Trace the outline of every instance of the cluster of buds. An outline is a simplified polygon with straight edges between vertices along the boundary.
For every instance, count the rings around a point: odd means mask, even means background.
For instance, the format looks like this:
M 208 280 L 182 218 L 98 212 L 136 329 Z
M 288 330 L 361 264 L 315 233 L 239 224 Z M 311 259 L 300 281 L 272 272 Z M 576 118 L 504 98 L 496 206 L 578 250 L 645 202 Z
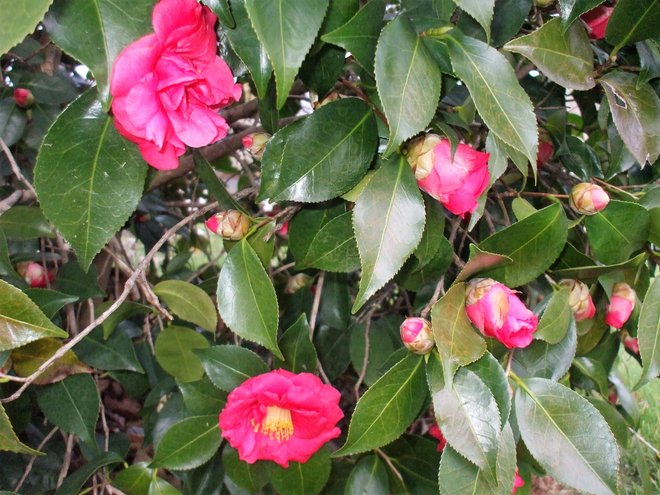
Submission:
M 586 320 L 591 318 L 595 315 L 596 309 L 591 296 L 587 285 L 580 281 L 571 279 L 563 279 L 559 281 L 559 286 L 568 288 L 569 292 L 569 305 L 573 313 L 576 322 Z
M 253 133 L 246 136 L 242 138 L 242 143 L 244 147 L 251 155 L 255 159 L 260 161 L 262 159 L 265 149 L 266 145 L 272 136 L 270 134 L 263 132 L 256 132 L 258 133 Z
M 623 327 L 630 317 L 634 308 L 636 300 L 636 292 L 626 283 L 621 282 L 614 284 L 608 307 L 607 308 L 605 319 L 605 323 L 615 328 L 619 329 Z
M 236 241 L 242 239 L 247 233 L 250 227 L 251 222 L 248 216 L 237 210 L 228 210 L 212 215 L 205 223 L 206 227 L 212 232 L 219 235 L 225 239 Z
M 54 281 L 54 275 L 41 265 L 35 262 L 23 262 L 17 264 L 16 269 L 17 273 L 21 276 L 30 287 L 35 288 L 45 288 Z
M 577 212 L 583 215 L 593 215 L 606 208 L 610 200 L 609 196 L 600 186 L 590 183 L 581 183 L 574 186 L 571 191 L 569 199 L 571 207 Z
M 400 333 L 401 339 L 405 347 L 411 352 L 422 355 L 427 354 L 432 350 L 435 344 L 431 324 L 426 319 L 418 317 L 409 317 L 404 320 L 400 327 Z

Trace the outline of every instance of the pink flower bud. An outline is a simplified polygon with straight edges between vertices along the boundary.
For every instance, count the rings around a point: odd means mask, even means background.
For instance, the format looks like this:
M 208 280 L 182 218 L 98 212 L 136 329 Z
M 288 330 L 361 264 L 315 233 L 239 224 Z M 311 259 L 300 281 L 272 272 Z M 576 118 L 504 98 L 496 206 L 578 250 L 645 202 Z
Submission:
M 267 133 L 261 132 L 257 132 L 246 136 L 242 138 L 242 143 L 245 149 L 257 160 L 261 160 L 265 149 L 266 145 L 271 137 L 271 135 Z
M 26 109 L 31 108 L 34 102 L 34 97 L 30 90 L 22 88 L 16 88 L 13 93 L 13 98 L 17 106 Z
M 518 298 L 515 291 L 492 279 L 477 278 L 469 282 L 466 294 L 466 312 L 469 318 L 482 334 L 489 337 L 494 337 L 508 348 L 525 348 L 531 343 L 538 324 L 538 319 Z
M 250 218 L 237 210 L 228 210 L 216 214 L 209 218 L 205 223 L 206 227 L 213 232 L 221 236 L 225 239 L 236 241 L 242 239 L 248 231 L 250 226 Z
M 477 199 L 488 186 L 489 181 L 488 162 L 489 154 L 477 151 L 465 144 L 459 143 L 452 159 L 450 141 L 434 135 L 428 135 L 413 141 L 408 151 L 408 160 L 414 170 L 418 185 L 421 189 L 442 203 L 449 211 L 462 217 L 467 213 L 473 212 L 478 206 Z
M 565 287 L 569 289 L 569 305 L 574 315 L 575 321 L 577 322 L 592 318 L 595 315 L 596 309 L 591 296 L 587 285 L 577 280 L 569 279 L 564 279 L 559 282 L 560 286 Z
M 633 353 L 639 355 L 640 351 L 638 338 L 635 338 L 628 335 L 626 335 L 623 339 L 623 343 L 625 347 Z
M 17 273 L 21 276 L 30 287 L 35 288 L 46 288 L 48 284 L 54 281 L 54 275 L 41 265 L 35 262 L 25 262 L 17 264 L 16 269 Z
M 601 5 L 581 15 L 581 19 L 586 25 L 588 34 L 591 39 L 598 40 L 603 39 L 605 36 L 608 23 L 614 9 L 614 7 L 610 7 L 603 5 Z
M 612 293 L 605 317 L 605 323 L 615 328 L 619 329 L 623 327 L 630 317 L 635 306 L 636 294 L 634 290 L 627 284 L 623 282 L 619 282 L 613 286 Z
M 410 351 L 417 354 L 427 354 L 432 350 L 435 344 L 430 323 L 426 319 L 417 317 L 409 317 L 404 320 L 400 327 L 400 333 L 401 339 L 405 347 Z
M 429 428 L 428 433 L 429 435 L 438 440 L 437 451 L 442 452 L 446 445 L 447 441 L 441 431 L 437 424 L 434 424 Z
M 602 210 L 608 205 L 610 198 L 603 188 L 597 185 L 590 183 L 580 183 L 572 188 L 570 196 L 570 206 L 577 212 L 584 215 L 593 215 Z
M 522 487 L 526 484 L 522 478 L 519 474 L 519 472 L 518 468 L 516 468 L 514 482 L 512 493 L 512 495 L 516 493 L 517 489 Z
M 305 287 L 308 286 L 312 279 L 309 275 L 302 273 L 298 273 L 288 279 L 287 284 L 285 291 L 288 294 L 292 294 Z

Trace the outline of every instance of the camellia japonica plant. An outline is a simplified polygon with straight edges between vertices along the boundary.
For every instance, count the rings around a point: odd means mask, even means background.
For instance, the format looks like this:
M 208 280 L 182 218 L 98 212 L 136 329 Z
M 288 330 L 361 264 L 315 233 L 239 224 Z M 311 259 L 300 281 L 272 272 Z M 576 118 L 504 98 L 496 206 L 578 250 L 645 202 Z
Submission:
M 658 267 L 660 256 L 660 1 L 645 0 L 0 0 L 0 493 L 169 495 L 468 494 L 490 495 L 576 493 L 601 495 L 660 493 L 660 285 Z

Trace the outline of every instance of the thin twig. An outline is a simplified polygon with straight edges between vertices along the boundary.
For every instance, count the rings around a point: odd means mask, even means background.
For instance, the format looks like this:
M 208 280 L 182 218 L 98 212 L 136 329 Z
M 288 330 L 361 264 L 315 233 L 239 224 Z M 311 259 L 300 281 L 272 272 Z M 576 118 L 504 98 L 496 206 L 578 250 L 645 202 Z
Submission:
M 34 188 L 30 182 L 25 178 L 20 169 L 13 155 L 2 138 L 0 138 L 0 145 L 10 164 L 11 169 L 16 176 L 19 181 L 24 184 L 29 191 L 36 196 L 36 192 Z
M 660 451 L 657 449 L 640 434 L 637 431 L 630 427 L 628 427 L 628 428 L 638 440 L 655 453 L 656 457 L 660 457 Z
M 437 302 L 441 294 L 444 296 L 445 293 L 444 288 L 444 274 L 438 282 L 435 289 L 431 299 L 421 312 L 420 315 L 421 318 L 426 318 L 426 317 L 435 303 Z
M 74 444 L 75 439 L 73 434 L 67 435 L 63 433 L 66 438 L 66 449 L 65 454 L 60 472 L 58 478 L 56 485 L 56 488 L 59 488 L 62 484 L 65 478 L 68 473 L 70 467 Z
M 295 266 L 297 262 L 291 262 L 277 268 L 277 269 L 272 272 L 271 276 L 275 276 Z
M 393 464 L 389 456 L 386 455 L 381 449 L 377 448 L 375 450 L 377 454 L 381 456 L 384 461 L 403 485 L 404 481 L 403 478 L 401 474 L 398 470 Z
M 354 388 L 355 394 L 359 400 L 359 389 L 362 384 L 366 374 L 368 363 L 369 354 L 370 338 L 370 332 L 373 314 L 375 310 L 374 306 L 369 312 L 366 321 L 365 325 L 364 344 L 364 354 L 363 361 L 361 369 L 360 374 Z
M 0 201 L 0 214 L 1 214 L 8 210 L 19 201 L 23 198 L 23 194 L 22 190 L 15 190 L 7 197 Z
M 316 324 L 317 317 L 319 309 L 321 296 L 323 289 L 324 282 L 325 276 L 325 272 L 321 271 L 317 280 L 316 289 L 312 306 L 310 317 L 310 339 L 313 339 L 314 332 Z
M 16 485 L 13 491 L 19 494 L 19 491 L 31 471 L 34 464 L 38 456 L 33 456 L 27 465 L 25 470 L 23 474 Z M 40 451 L 58 430 L 58 427 L 54 427 L 43 439 L 38 446 L 36 450 Z

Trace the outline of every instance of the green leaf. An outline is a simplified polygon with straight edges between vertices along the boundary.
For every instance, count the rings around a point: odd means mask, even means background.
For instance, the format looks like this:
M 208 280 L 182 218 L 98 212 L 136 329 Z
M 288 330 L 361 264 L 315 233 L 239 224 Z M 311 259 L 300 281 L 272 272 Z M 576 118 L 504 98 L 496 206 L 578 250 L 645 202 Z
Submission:
M 544 311 L 534 336 L 535 339 L 543 340 L 551 344 L 556 344 L 564 338 L 569 327 L 572 315 L 571 309 L 568 303 L 569 299 L 569 290 L 566 288 L 562 288 L 553 293 Z
M 487 39 L 490 43 L 491 31 L 491 24 L 493 17 L 495 4 L 495 0 L 454 0 L 455 4 L 464 11 L 468 13 L 471 17 L 477 21 L 485 31 Z
M 322 325 L 315 331 L 314 342 L 318 352 L 319 358 L 325 372 L 331 380 L 338 378 L 346 369 L 350 363 L 351 359 L 350 357 L 349 342 L 350 333 L 348 327 L 336 329 L 326 325 Z
M 54 317 L 55 314 L 66 305 L 78 301 L 78 297 L 66 294 L 54 290 L 35 288 L 29 288 L 24 291 L 31 300 L 37 304 L 46 317 L 50 319 Z
M 470 255 L 468 261 L 459 274 L 456 279 L 457 282 L 461 282 L 467 280 L 479 272 L 492 268 L 512 263 L 512 259 L 506 256 L 485 251 L 482 250 L 473 244 L 470 244 Z
M 511 401 L 507 377 L 502 367 L 490 352 L 486 352 L 480 359 L 466 367 L 466 369 L 476 374 L 490 390 L 497 404 L 501 417 L 501 426 L 503 429 L 508 420 L 511 407 Z
M 401 349 L 399 326 L 401 322 L 400 318 L 391 317 L 378 319 L 372 322 L 369 328 L 369 337 L 366 339 L 366 324 L 357 324 L 353 326 L 351 332 L 350 349 L 351 361 L 354 368 L 359 375 L 365 363 L 365 353 L 368 353 L 363 382 L 370 386 L 378 380 L 389 368 L 394 363 L 388 363 L 389 359 L 397 349 Z
M 660 373 L 660 278 L 656 277 L 645 295 L 640 314 L 638 324 L 638 335 L 640 351 L 643 366 L 642 375 L 638 386 L 645 384 Z
M 99 87 L 99 92 L 105 107 L 109 100 L 109 79 L 114 62 L 120 51 L 142 35 L 151 30 L 151 13 L 154 3 L 150 0 L 56 0 L 44 21 L 48 34 L 60 48 L 90 68 Z M 124 160 L 119 158 L 118 163 Z
M 215 386 L 225 391 L 230 392 L 244 381 L 254 376 L 265 373 L 269 371 L 268 367 L 258 355 L 248 349 L 233 345 L 222 345 L 196 351 L 196 354 L 201 361 L 206 373 Z
M 385 9 L 385 2 L 381 0 L 371 0 L 363 7 L 346 23 L 321 37 L 323 41 L 336 45 L 343 48 L 354 56 L 358 63 L 370 73 L 374 72 L 374 58 L 379 34 L 382 28 Z
M 281 495 L 318 495 L 326 484 L 330 476 L 331 468 L 330 454 L 327 448 L 320 448 L 306 463 L 291 462 L 288 468 L 283 468 L 276 465 L 273 466 L 270 473 L 270 481 L 277 492 Z
M 441 72 L 432 56 L 429 52 L 406 15 L 401 13 L 382 30 L 376 51 L 375 73 L 378 92 L 389 126 L 389 142 L 383 156 L 391 155 L 402 142 L 423 130 L 428 125 L 434 114 L 438 103 L 441 87 Z
M 602 363 L 589 357 L 582 356 L 574 358 L 573 365 L 573 370 L 571 373 L 571 380 L 581 388 L 586 390 L 595 389 L 603 396 L 608 396 L 608 384 L 607 373 Z
M 438 492 L 438 482 L 436 472 L 440 459 L 440 454 L 437 450 L 437 442 L 426 438 L 404 434 L 400 439 L 382 449 L 390 458 L 392 463 L 401 474 L 406 488 L 406 493 L 413 495 L 422 495 Z
M 257 493 L 269 482 L 269 476 L 268 463 L 262 461 L 258 461 L 253 464 L 249 464 L 239 459 L 238 453 L 228 442 L 224 448 L 222 454 L 222 463 L 230 480 L 237 485 L 250 493 Z
M 336 457 L 364 452 L 387 444 L 399 437 L 416 417 L 426 398 L 426 388 L 424 380 L 424 361 L 422 357 L 412 354 L 408 354 L 379 379 L 375 384 L 366 391 L 357 404 L 350 422 L 348 436 L 345 444 L 332 455 Z
M 606 40 L 613 45 L 616 45 L 615 51 L 626 45 L 630 44 L 650 38 L 658 38 L 657 28 L 660 23 L 660 2 L 657 0 L 620 0 L 617 3 L 614 11 L 611 16 L 607 25 L 606 34 Z
M 9 275 L 12 277 L 21 278 L 15 271 L 10 259 L 9 255 L 9 251 L 7 242 L 6 237 L 2 229 L 0 227 L 0 275 Z
M 193 158 L 195 165 L 195 169 L 204 183 L 210 194 L 219 204 L 220 207 L 227 210 L 231 209 L 235 209 L 247 214 L 243 207 L 237 202 L 227 190 L 225 186 L 220 180 L 212 167 L 208 161 L 201 153 L 198 149 L 193 149 Z
M 559 5 L 563 29 L 566 30 L 579 16 L 603 3 L 603 0 L 559 0 Z
M 275 134 L 268 143 L 262 161 L 263 186 L 260 195 L 260 199 L 285 200 L 305 202 L 319 202 L 337 197 L 351 189 L 365 174 L 376 151 L 378 138 L 374 114 L 365 102 L 357 98 L 344 98 L 323 106 L 304 119 L 288 126 Z
M 491 25 L 492 37 L 492 46 L 501 46 L 517 34 L 525 21 L 532 7 L 532 0 L 496 0 L 493 18 Z
M 22 41 L 25 36 L 33 32 L 43 17 L 53 0 L 0 0 L 0 12 L 3 12 L 3 28 L 0 34 L 0 54 L 4 54 L 10 51 L 10 49 Z
M 89 374 L 78 374 L 69 377 L 55 384 L 39 389 L 37 395 L 37 401 L 40 408 L 49 421 L 63 430 L 78 436 L 87 443 L 95 445 L 94 435 L 96 423 L 98 419 L 100 407 L 100 397 L 94 381 Z
M 19 376 L 25 377 L 35 372 L 40 366 L 54 355 L 63 346 L 59 340 L 51 338 L 43 338 L 12 351 L 11 356 L 15 373 Z M 61 380 L 70 375 L 77 373 L 89 373 L 92 371 L 81 362 L 72 351 L 67 351 L 62 358 L 58 359 L 43 373 L 33 382 L 37 385 L 49 384 Z
M 517 197 L 513 199 L 511 206 L 513 213 L 518 221 L 528 217 L 538 211 L 535 207 L 531 205 L 528 201 L 520 197 Z
M 160 333 L 155 344 L 155 355 L 156 359 L 163 369 L 181 382 L 193 382 L 202 378 L 204 371 L 200 360 L 193 351 L 197 349 L 205 349 L 209 347 L 209 343 L 204 336 L 191 329 L 177 326 L 169 326 Z
M 360 260 L 352 222 L 352 212 L 345 212 L 329 221 L 317 232 L 309 246 L 304 258 L 300 262 L 300 267 L 311 267 L 332 272 L 351 272 L 360 267 Z
M 221 436 L 218 430 L 218 423 L 217 414 L 208 416 L 195 416 L 187 418 L 174 424 L 167 430 L 157 446 L 151 466 L 173 470 L 187 470 L 192 469 L 203 464 L 213 456 L 221 444 Z
M 389 481 L 385 465 L 376 454 L 363 456 L 351 472 L 346 484 L 345 493 L 368 495 L 378 495 L 387 493 L 391 493 Z
M 593 54 L 589 40 L 585 30 L 579 23 L 575 23 L 564 33 L 560 19 L 556 18 L 547 22 L 539 29 L 530 34 L 515 39 L 506 44 L 504 48 L 510 51 L 520 53 L 532 61 L 544 75 L 553 81 L 569 89 L 586 90 L 593 88 L 596 84 L 593 75 Z
M 124 458 L 114 452 L 103 452 L 66 477 L 60 487 L 56 490 L 55 495 L 77 495 L 87 480 L 96 472 L 100 469 L 106 466 L 119 463 L 124 462 Z
M 0 227 L 8 238 L 22 240 L 26 240 L 35 239 L 41 237 L 54 237 L 53 229 L 46 219 L 41 211 L 38 207 L 34 207 L 18 205 L 11 208 L 5 212 L 0 217 Z
M 81 265 L 76 261 L 70 261 L 60 267 L 57 276 L 55 285 L 58 290 L 65 293 L 77 296 L 81 300 L 104 296 L 105 294 L 100 288 L 98 282 L 98 274 L 95 266 L 90 266 L 87 272 L 83 271 Z
M 279 314 L 276 296 L 271 280 L 263 267 L 258 257 L 245 238 L 231 249 L 222 267 L 218 283 L 217 294 L 218 309 L 223 320 L 232 331 L 243 338 L 260 344 L 271 350 L 278 358 L 283 359 L 276 340 L 277 336 Z
M 54 325 L 29 297 L 17 288 L 0 279 L 0 352 L 21 347 L 31 342 L 47 337 L 55 337 L 68 338 L 68 333 Z
M 298 71 L 306 55 L 313 43 L 322 24 L 330 0 L 320 0 L 312 2 L 300 2 L 296 0 L 245 0 L 245 5 L 253 27 L 259 39 L 264 46 L 275 72 L 277 92 L 277 109 L 282 108 L 286 102 L 291 87 Z
M 642 168 L 647 162 L 653 165 L 660 155 L 660 120 L 656 117 L 660 112 L 660 100 L 654 90 L 648 83 L 638 84 L 637 77 L 633 74 L 620 71 L 613 71 L 600 78 L 599 82 L 605 91 L 616 128 L 625 144 Z
M 249 70 L 255 85 L 257 92 L 258 98 L 265 98 L 267 93 L 269 81 L 273 70 L 265 48 L 260 42 L 250 22 L 246 8 L 245 0 L 231 0 L 231 9 L 236 25 L 233 29 L 225 29 L 223 32 L 229 40 L 233 49 Z
M 587 397 L 587 399 L 599 412 L 607 422 L 620 447 L 624 449 L 628 446 L 630 436 L 630 432 L 627 424 L 624 418 L 614 405 L 606 401 L 591 397 Z
M 320 205 L 311 205 L 304 208 L 294 216 L 289 225 L 289 247 L 296 262 L 301 263 L 306 258 L 310 247 L 321 230 L 334 218 L 346 212 L 345 206 L 340 204 L 336 204 L 333 206 L 328 206 L 321 208 Z
M 16 453 L 20 453 L 34 456 L 35 455 L 43 455 L 42 453 L 29 447 L 21 442 L 16 435 L 14 431 L 11 423 L 5 411 L 4 407 L 0 402 L 0 451 L 8 451 Z
M 431 313 L 434 337 L 438 350 L 441 354 L 443 362 L 454 369 L 460 366 L 464 366 L 478 360 L 486 350 L 486 342 L 473 328 L 465 310 L 465 294 L 466 288 L 465 283 L 456 283 L 447 292 L 433 307 Z
M 274 359 L 274 367 L 282 367 L 294 373 L 299 373 L 303 372 L 314 373 L 316 369 L 317 359 L 316 351 L 310 337 L 310 330 L 306 315 L 303 313 L 293 325 L 283 333 L 279 340 L 279 345 L 286 360 Z
M 365 188 L 355 204 L 354 213 L 354 228 L 361 260 L 362 274 L 359 291 L 352 309 L 355 313 L 378 290 L 394 276 L 419 243 L 423 234 L 425 219 L 424 204 L 410 167 L 403 156 L 397 155 L 382 164 Z
M 576 278 L 586 283 L 595 282 L 599 276 L 619 271 L 633 270 L 638 268 L 647 260 L 647 253 L 641 253 L 635 257 L 622 263 L 607 265 L 598 265 L 594 261 L 587 258 L 592 264 L 585 266 L 575 266 L 552 270 L 552 276 L 558 279 L 565 278 Z M 561 266 L 565 266 L 563 263 Z M 560 262 L 562 261 L 560 257 Z
M 186 383 L 180 382 L 176 383 L 181 391 L 183 400 L 187 410 L 194 415 L 210 415 L 217 414 L 225 407 L 227 394 L 218 390 L 207 377 L 195 382 Z
M 537 143 L 538 138 L 536 119 L 530 99 L 520 85 L 513 69 L 506 58 L 495 49 L 478 40 L 464 35 L 455 29 L 447 38 L 450 56 L 455 73 L 466 85 L 477 109 L 484 122 L 493 133 L 504 142 L 524 154 L 536 171 Z
M 531 378 L 521 383 L 515 395 L 516 418 L 522 438 L 531 453 L 544 469 L 558 481 L 596 495 L 608 495 L 617 493 L 617 472 L 619 457 L 615 440 L 606 422 L 594 406 L 573 391 L 555 382 L 539 378 Z
M 102 110 L 100 102 L 96 98 L 96 90 L 92 88 L 75 100 L 60 116 L 49 130 L 40 149 L 35 170 L 35 186 L 43 212 L 75 249 L 84 271 L 88 269 L 94 257 L 126 221 L 141 199 L 146 171 L 146 167 L 136 146 L 120 136 L 111 122 L 111 118 Z
M 102 324 L 103 330 L 103 338 L 107 340 L 115 330 L 118 324 L 135 316 L 148 314 L 152 309 L 148 306 L 130 301 L 126 301 L 119 306 Z M 112 303 L 104 303 L 98 306 L 96 312 L 97 317 L 110 307 Z
M 22 139 L 27 123 L 27 118 L 24 110 L 18 107 L 15 103 L 12 98 L 6 98 L 0 101 L 0 138 L 4 141 L 7 146 L 12 146 Z
M 650 217 L 648 211 L 643 207 L 634 203 L 612 200 L 606 208 L 594 215 L 587 216 L 584 220 L 590 245 L 596 258 L 603 263 L 610 265 L 623 262 L 629 259 L 630 255 L 643 248 L 647 241 Z
M 181 495 L 181 492 L 168 482 L 161 478 L 156 478 L 151 480 L 149 487 L 148 495 Z
M 113 478 L 112 485 L 128 495 L 148 495 L 149 487 L 153 474 L 153 470 L 147 467 L 148 462 L 139 462 L 129 466 L 125 469 L 121 471 Z
M 107 341 L 103 337 L 103 331 L 102 327 L 98 327 L 76 345 L 77 354 L 83 362 L 93 367 L 103 370 L 124 370 L 145 373 L 137 357 L 131 340 L 125 332 L 115 332 Z
M 228 28 L 236 28 L 236 22 L 232 13 L 228 0 L 203 0 L 202 4 L 203 3 L 209 7 L 216 15 L 224 26 Z M 232 4 L 234 3 L 232 0 Z
M 542 341 L 535 341 L 529 346 L 523 349 L 517 349 L 513 355 L 512 368 L 516 374 L 523 378 L 532 377 L 544 378 L 558 381 L 566 374 L 570 367 L 576 353 L 577 343 L 576 325 L 571 317 L 568 330 L 562 340 L 556 344 L 552 344 Z
M 163 299 L 169 308 L 175 315 L 184 320 L 191 322 L 208 331 L 214 334 L 217 324 L 217 313 L 212 300 L 202 289 L 190 283 L 179 280 L 165 280 L 155 285 L 153 291 L 159 298 Z
M 506 256 L 512 259 L 512 263 L 504 266 L 488 270 L 479 275 L 494 278 L 501 281 L 507 286 L 516 287 L 533 280 L 549 268 L 562 251 L 566 240 L 568 223 L 561 204 L 555 204 L 540 210 L 536 213 L 489 237 L 477 245 L 481 250 Z

